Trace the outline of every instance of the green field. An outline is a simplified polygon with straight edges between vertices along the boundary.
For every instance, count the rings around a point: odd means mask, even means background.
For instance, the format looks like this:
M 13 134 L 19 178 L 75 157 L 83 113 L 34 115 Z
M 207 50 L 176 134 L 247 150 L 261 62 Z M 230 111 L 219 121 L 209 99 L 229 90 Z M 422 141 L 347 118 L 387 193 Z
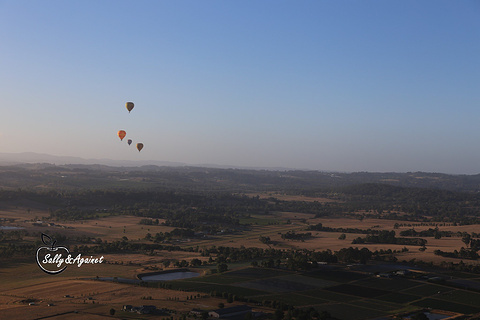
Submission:
M 333 291 L 337 293 L 348 294 L 354 295 L 359 297 L 368 298 L 372 298 L 384 295 L 389 293 L 389 291 L 373 288 L 350 284 L 344 284 L 340 285 L 328 288 L 326 289 Z
M 395 291 L 399 291 L 411 288 L 417 286 L 421 284 L 420 282 L 410 280 L 402 278 L 394 278 L 390 279 L 380 278 L 367 278 L 355 282 L 355 284 L 367 287 L 380 289 L 383 290 Z
M 290 293 L 286 294 L 277 294 L 261 296 L 257 297 L 257 298 L 262 300 L 278 301 L 286 303 L 292 305 L 300 306 L 317 305 L 330 302 L 329 300 L 317 298 L 300 294 L 294 293 Z
M 254 279 L 258 279 L 267 278 L 286 275 L 294 274 L 294 272 L 290 271 L 275 269 L 269 269 L 255 268 L 252 267 L 248 268 L 232 271 L 225 274 L 225 275 L 232 276 L 240 277 L 253 280 Z
M 402 293 L 409 294 L 417 295 L 422 297 L 434 295 L 440 293 L 448 292 L 454 290 L 454 289 L 450 287 L 432 284 L 421 284 L 419 285 L 402 291 Z
M 382 296 L 376 297 L 376 299 L 389 302 L 402 303 L 409 303 L 413 301 L 418 300 L 422 298 L 422 296 L 407 294 L 397 292 L 392 292 Z
M 379 278 L 365 273 L 353 272 L 339 268 L 335 269 L 330 267 L 308 272 L 300 273 L 277 269 L 267 269 L 249 267 L 224 273 L 184 280 L 172 281 L 174 288 L 220 294 L 226 292 L 256 302 L 271 301 L 281 302 L 299 307 L 313 306 L 320 311 L 326 310 L 339 319 L 369 319 L 404 312 L 412 311 L 427 307 L 466 314 L 480 312 L 480 293 L 471 292 L 442 285 L 432 284 L 420 281 L 403 278 Z
M 455 291 L 451 291 L 440 294 L 437 295 L 436 298 L 443 300 L 464 304 L 477 307 L 480 307 L 480 294 L 474 292 L 462 290 L 453 290 Z
M 444 310 L 461 313 L 469 314 L 476 313 L 480 312 L 480 307 L 475 307 L 463 304 L 456 303 L 448 301 L 430 298 L 427 298 L 413 303 L 413 305 L 421 307 L 436 309 Z
M 302 295 L 306 296 L 310 296 L 322 299 L 328 300 L 331 302 L 346 302 L 359 299 L 359 297 L 351 295 L 337 293 L 326 290 L 320 289 L 316 289 L 318 290 L 314 290 L 306 291 L 302 292 Z
M 211 275 L 213 276 L 208 276 L 188 279 L 189 282 L 214 283 L 219 284 L 231 284 L 241 282 L 248 280 L 248 278 L 224 275 Z
M 366 308 L 361 307 L 350 304 L 342 303 L 338 303 L 340 304 L 335 304 L 321 305 L 315 308 L 322 311 L 324 310 L 330 312 L 331 315 L 337 318 L 344 320 L 354 320 L 371 319 L 389 314 L 389 312 L 385 312 L 372 309 Z
M 351 272 L 342 270 L 336 270 L 323 269 L 305 273 L 304 275 L 310 277 L 318 278 L 326 280 L 345 283 L 346 282 L 367 278 L 367 275 L 355 272 Z

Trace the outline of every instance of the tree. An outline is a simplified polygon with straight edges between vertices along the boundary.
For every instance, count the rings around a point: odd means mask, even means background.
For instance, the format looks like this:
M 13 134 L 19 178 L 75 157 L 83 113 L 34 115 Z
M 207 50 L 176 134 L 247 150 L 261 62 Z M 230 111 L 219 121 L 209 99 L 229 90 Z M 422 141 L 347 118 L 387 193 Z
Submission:
M 462 237 L 462 243 L 463 241 L 466 245 L 467 247 L 470 244 L 471 240 L 471 235 L 467 233 Z
M 202 264 L 202 261 L 199 259 L 195 258 L 191 260 L 190 265 L 194 267 L 199 266 L 203 265 Z
M 111 308 L 109 312 L 111 316 L 112 314 L 112 316 L 115 315 L 115 311 L 116 312 L 114 308 Z
M 275 310 L 277 311 L 275 311 L 273 319 L 276 320 L 282 320 L 284 317 L 284 312 L 282 310 L 278 309 Z
M 338 239 L 343 240 L 347 239 L 346 238 L 346 237 L 345 233 L 342 233 L 338 238 Z
M 228 270 L 228 268 L 227 264 L 223 263 L 221 263 L 217 265 L 217 269 L 218 273 L 222 273 Z
M 267 244 L 267 245 L 271 243 L 271 241 L 270 237 L 260 236 L 259 238 L 260 242 L 264 243 L 262 244 Z

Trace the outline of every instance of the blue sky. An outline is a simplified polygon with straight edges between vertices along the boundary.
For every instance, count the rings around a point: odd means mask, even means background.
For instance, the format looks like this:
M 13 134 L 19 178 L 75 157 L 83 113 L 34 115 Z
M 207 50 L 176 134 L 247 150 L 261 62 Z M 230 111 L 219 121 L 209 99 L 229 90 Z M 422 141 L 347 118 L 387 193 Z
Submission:
M 118 1 L 44 1 L 0 0 L 0 82 L 2 105 L 0 120 L 0 153 L 35 152 L 87 158 L 176 161 L 192 164 L 213 164 L 260 167 L 281 167 L 337 171 L 419 171 L 474 174 L 480 172 L 480 2 L 476 1 L 219 1 Z M 141 153 L 118 139 L 115 132 L 125 129 L 129 139 L 146 144 Z M 126 100 L 135 102 L 135 109 L 129 114 L 125 107 Z

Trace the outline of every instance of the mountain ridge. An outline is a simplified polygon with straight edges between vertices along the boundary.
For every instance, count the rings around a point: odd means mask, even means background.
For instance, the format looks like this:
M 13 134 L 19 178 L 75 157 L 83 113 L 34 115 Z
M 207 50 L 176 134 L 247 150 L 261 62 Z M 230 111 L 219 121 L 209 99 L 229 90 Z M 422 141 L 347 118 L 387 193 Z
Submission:
M 158 166 L 181 167 L 187 166 L 192 167 L 199 167 L 225 169 L 241 169 L 264 170 L 280 171 L 291 170 L 303 170 L 301 169 L 278 167 L 254 167 L 231 165 L 207 164 L 189 164 L 182 162 L 176 162 L 156 160 L 117 160 L 105 158 L 99 159 L 87 159 L 79 157 L 69 156 L 59 156 L 47 154 L 31 152 L 13 153 L 0 153 L 0 165 L 13 165 L 25 163 L 49 163 L 57 165 L 79 164 L 86 165 L 104 165 L 116 167 L 138 167 L 152 165 Z

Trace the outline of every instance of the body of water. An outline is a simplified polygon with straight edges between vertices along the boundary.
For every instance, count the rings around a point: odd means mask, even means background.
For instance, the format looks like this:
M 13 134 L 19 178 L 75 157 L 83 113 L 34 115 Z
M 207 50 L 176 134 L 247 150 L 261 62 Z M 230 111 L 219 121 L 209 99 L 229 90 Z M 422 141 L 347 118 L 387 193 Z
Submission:
M 22 227 L 6 226 L 0 226 L 0 230 L 16 230 L 25 229 Z
M 144 281 L 163 281 L 174 280 L 191 278 L 200 276 L 200 273 L 188 271 L 179 271 L 175 272 L 172 272 L 153 274 L 141 276 L 141 280 Z

